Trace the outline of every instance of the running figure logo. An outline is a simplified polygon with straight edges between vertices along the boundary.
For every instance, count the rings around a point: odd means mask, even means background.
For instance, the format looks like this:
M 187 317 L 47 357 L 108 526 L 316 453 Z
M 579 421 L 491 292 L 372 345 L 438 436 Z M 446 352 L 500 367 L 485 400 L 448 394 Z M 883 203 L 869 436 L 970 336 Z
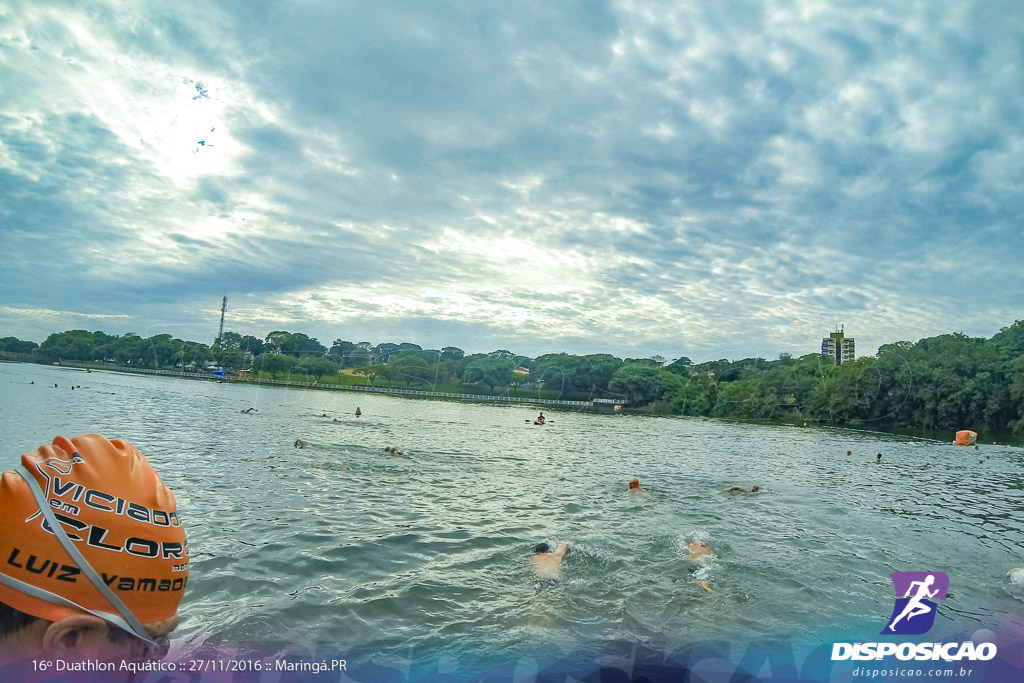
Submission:
M 944 572 L 895 572 L 890 575 L 894 585 L 896 597 L 892 615 L 882 634 L 918 635 L 923 634 L 932 628 L 936 614 L 936 604 L 932 599 L 945 600 L 948 591 L 949 579 Z

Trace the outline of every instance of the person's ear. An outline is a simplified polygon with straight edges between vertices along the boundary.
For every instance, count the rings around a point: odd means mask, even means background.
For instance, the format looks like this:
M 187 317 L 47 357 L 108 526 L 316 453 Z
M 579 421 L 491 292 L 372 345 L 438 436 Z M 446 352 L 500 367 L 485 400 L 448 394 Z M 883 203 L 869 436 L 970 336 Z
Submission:
M 99 646 L 107 640 L 107 623 L 98 617 L 88 614 L 76 614 L 59 619 L 48 626 L 43 636 L 43 651 L 62 659 L 72 659 L 81 658 L 94 654 Z

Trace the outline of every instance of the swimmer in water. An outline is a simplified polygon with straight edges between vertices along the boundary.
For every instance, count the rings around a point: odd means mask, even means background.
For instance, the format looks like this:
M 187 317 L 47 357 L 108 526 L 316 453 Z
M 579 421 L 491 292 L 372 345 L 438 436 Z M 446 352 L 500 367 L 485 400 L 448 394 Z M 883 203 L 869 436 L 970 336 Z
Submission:
M 293 445 L 296 448 L 304 448 L 310 445 L 309 442 L 307 442 L 301 439 L 296 439 Z
M 698 571 L 712 561 L 714 554 L 704 541 L 693 540 L 688 544 L 689 556 L 689 564 L 688 571 L 690 575 L 699 586 L 711 594 L 714 590 L 709 581 L 697 578 Z
M 735 486 L 727 489 L 722 492 L 729 493 L 753 493 L 759 491 L 759 485 L 755 485 L 748 489 Z
M 647 490 L 640 487 L 638 478 L 632 478 L 629 483 L 628 493 L 632 494 L 647 493 Z
M 882 456 L 881 452 L 880 454 L 879 452 L 876 457 L 876 463 L 880 463 Z
M 394 456 L 401 456 L 405 454 L 397 449 L 397 447 L 391 447 L 385 446 L 384 449 L 389 455 Z
M 542 585 L 556 583 L 560 578 L 560 565 L 568 549 L 564 542 L 558 541 L 553 550 L 547 542 L 542 542 L 535 547 L 535 553 L 531 558 L 531 564 L 535 575 Z
M 187 582 L 189 561 L 185 530 L 177 521 L 176 501 L 146 458 L 130 443 L 88 432 L 69 439 L 61 435 L 22 458 L 20 468 L 0 475 L 0 555 L 21 560 L 4 565 L 0 598 L 0 666 L 7 681 L 35 678 L 24 674 L 19 661 L 106 662 L 113 670 L 113 662 L 138 662 L 142 668 L 167 656 L 171 634 L 178 624 L 178 609 L 184 590 L 120 591 L 114 577 L 125 574 L 143 578 L 153 586 L 182 586 Z M 75 544 L 75 560 L 66 555 L 73 542 L 62 529 L 59 537 L 49 529 L 62 528 L 42 491 L 53 491 L 49 467 L 58 471 L 69 489 L 92 491 L 112 502 L 129 496 L 133 506 L 146 511 L 145 519 L 119 514 L 115 526 L 131 543 L 165 552 L 141 552 L 127 559 L 128 553 L 110 552 L 110 543 L 101 548 Z M 76 529 L 109 527 L 114 505 L 76 508 Z M 55 576 L 46 576 L 45 565 L 24 560 L 28 548 L 35 558 L 66 558 Z M 162 527 L 150 522 L 150 510 L 173 522 Z M 29 514 L 42 519 L 32 524 L 24 521 Z M 107 596 L 101 591 L 108 582 Z
M 249 407 L 251 408 L 244 409 L 240 411 L 243 414 L 250 414 L 257 411 L 258 410 L 253 407 Z

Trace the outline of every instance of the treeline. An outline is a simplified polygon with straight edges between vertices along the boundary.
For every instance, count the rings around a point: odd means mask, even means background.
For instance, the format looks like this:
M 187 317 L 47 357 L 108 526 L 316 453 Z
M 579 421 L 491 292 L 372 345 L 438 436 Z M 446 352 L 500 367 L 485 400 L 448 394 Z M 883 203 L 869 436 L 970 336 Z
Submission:
M 11 337 L 0 339 L 0 351 L 30 354 L 41 362 L 67 360 L 106 361 L 150 367 L 174 367 L 199 371 L 210 366 L 268 374 L 271 378 L 297 373 L 328 382 L 346 369 L 370 382 L 429 388 L 487 386 L 492 393 L 512 387 L 536 389 L 548 397 L 583 400 L 602 398 L 621 400 L 630 409 L 642 408 L 657 413 L 752 419 L 811 420 L 833 423 L 933 429 L 971 428 L 990 431 L 1024 433 L 1024 321 L 1018 321 L 988 339 L 952 334 L 882 346 L 875 357 L 865 357 L 836 366 L 830 357 L 812 353 L 798 358 L 723 360 L 695 363 L 684 357 L 667 364 L 664 358 L 623 359 L 607 354 L 576 355 L 561 353 L 529 358 L 504 350 L 468 355 L 455 346 L 432 351 L 411 343 L 354 343 L 336 338 L 329 348 L 304 334 L 275 330 L 262 339 L 226 332 L 209 345 L 158 335 L 144 339 L 135 334 L 115 335 L 77 330 L 52 334 L 40 346 Z

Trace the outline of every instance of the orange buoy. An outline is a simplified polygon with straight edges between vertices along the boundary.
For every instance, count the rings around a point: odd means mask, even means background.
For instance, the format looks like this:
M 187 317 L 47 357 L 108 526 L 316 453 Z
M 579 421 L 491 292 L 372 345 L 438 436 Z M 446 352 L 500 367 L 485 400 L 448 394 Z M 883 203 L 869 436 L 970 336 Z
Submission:
M 969 430 L 962 430 L 957 432 L 956 431 L 955 445 L 962 446 L 966 446 L 975 445 L 977 437 L 977 433 Z

